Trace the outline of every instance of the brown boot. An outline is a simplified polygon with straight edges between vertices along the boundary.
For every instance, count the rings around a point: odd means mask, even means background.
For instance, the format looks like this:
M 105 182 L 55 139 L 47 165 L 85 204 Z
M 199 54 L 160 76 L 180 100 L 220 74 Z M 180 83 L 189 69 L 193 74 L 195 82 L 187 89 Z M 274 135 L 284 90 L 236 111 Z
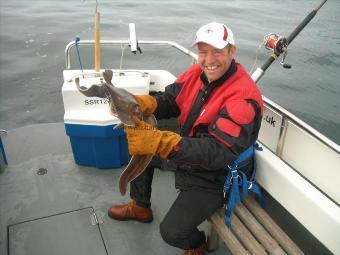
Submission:
M 203 245 L 195 249 L 189 250 L 183 250 L 183 251 L 182 255 L 202 255 L 206 254 L 207 250 L 207 245 L 205 242 Z
M 114 204 L 111 208 L 108 209 L 108 215 L 112 218 L 113 218 L 117 220 L 136 220 L 142 222 L 152 222 L 153 220 L 153 214 L 151 209 L 138 206 L 136 203 L 137 202 L 133 200 L 129 202 L 129 203 L 121 205 Z

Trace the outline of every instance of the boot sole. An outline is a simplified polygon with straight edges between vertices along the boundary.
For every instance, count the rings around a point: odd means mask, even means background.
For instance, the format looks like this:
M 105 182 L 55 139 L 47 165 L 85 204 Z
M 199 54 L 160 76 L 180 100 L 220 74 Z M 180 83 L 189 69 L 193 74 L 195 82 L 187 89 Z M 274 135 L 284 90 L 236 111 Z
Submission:
M 153 220 L 153 218 L 145 220 L 136 218 L 118 218 L 113 216 L 109 214 L 108 215 L 109 217 L 116 220 L 123 221 L 127 221 L 132 220 L 137 221 L 143 223 L 151 223 Z

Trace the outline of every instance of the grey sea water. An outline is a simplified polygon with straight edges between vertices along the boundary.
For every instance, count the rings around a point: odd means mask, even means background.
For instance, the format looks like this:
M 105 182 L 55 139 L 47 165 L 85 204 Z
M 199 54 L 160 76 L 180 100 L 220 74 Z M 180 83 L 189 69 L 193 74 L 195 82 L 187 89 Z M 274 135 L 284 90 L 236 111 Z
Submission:
M 44 0 L 31 1 L 17 0 L 6 1 L 0 0 L 0 129 L 11 129 L 36 123 L 63 122 L 64 111 L 61 92 L 63 80 L 62 73 L 65 67 L 64 49 L 68 42 L 74 40 L 77 35 L 82 39 L 93 39 L 93 25 L 95 6 L 95 0 L 50 1 Z M 320 1 L 316 0 L 297 1 L 293 0 L 274 1 L 266 0 L 256 1 L 236 0 L 232 1 L 222 0 L 209 1 L 175 0 L 166 1 L 144 0 L 137 1 L 109 0 L 99 2 L 98 9 L 101 14 L 101 39 L 128 39 L 128 23 L 132 22 L 136 23 L 138 40 L 171 40 L 190 48 L 198 27 L 210 21 L 225 22 L 234 32 L 238 53 L 237 58 L 249 71 L 254 62 L 256 50 L 263 40 L 263 36 L 271 32 L 279 33 L 287 36 Z M 335 142 L 340 144 L 340 114 L 339 110 L 340 96 L 339 72 L 340 60 L 340 1 L 329 0 L 322 8 L 311 22 L 298 36 L 290 46 L 286 62 L 292 65 L 292 69 L 284 69 L 277 63 L 273 64 L 259 83 L 261 89 L 264 95 L 292 112 Z M 154 57 L 150 60 L 154 65 L 161 64 L 178 75 L 189 63 L 183 62 L 176 53 L 168 55 L 165 61 Z M 269 55 L 268 51 L 261 48 L 258 52 L 258 65 L 262 65 Z M 117 56 L 113 57 L 110 66 L 110 57 L 104 53 L 102 58 L 109 63 L 102 63 L 108 67 L 116 68 Z M 147 56 L 148 52 L 146 47 L 142 55 Z M 76 60 L 73 67 L 79 69 Z

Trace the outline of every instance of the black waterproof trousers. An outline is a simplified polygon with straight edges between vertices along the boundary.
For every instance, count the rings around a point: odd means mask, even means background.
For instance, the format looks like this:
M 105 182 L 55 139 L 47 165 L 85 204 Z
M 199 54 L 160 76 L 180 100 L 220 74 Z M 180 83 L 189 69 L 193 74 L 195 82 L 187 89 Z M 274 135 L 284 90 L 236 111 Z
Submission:
M 215 193 L 203 190 L 204 189 L 192 189 L 188 190 L 181 190 L 173 204 L 164 218 L 160 225 L 160 233 L 165 242 L 173 246 L 186 250 L 198 248 L 206 241 L 204 232 L 198 230 L 198 226 L 218 209 L 223 206 L 224 201 L 223 192 L 219 193 Z M 130 189 L 130 195 L 132 199 L 136 200 L 137 204 L 144 207 L 150 207 L 151 205 L 150 201 L 151 197 L 153 173 L 155 168 L 161 168 L 161 160 L 155 157 L 146 170 L 137 178 L 131 182 Z

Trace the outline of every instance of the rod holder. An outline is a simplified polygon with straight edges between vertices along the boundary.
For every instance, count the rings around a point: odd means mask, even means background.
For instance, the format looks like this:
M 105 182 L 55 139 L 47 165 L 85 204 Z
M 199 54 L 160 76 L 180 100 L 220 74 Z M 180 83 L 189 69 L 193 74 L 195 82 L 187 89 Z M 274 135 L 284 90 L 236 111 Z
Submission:
M 129 23 L 129 27 L 130 41 L 130 45 L 131 53 L 132 51 L 135 55 L 136 53 L 138 48 L 137 41 L 135 26 L 135 24 L 133 23 Z

